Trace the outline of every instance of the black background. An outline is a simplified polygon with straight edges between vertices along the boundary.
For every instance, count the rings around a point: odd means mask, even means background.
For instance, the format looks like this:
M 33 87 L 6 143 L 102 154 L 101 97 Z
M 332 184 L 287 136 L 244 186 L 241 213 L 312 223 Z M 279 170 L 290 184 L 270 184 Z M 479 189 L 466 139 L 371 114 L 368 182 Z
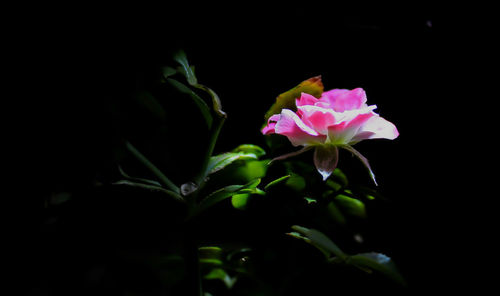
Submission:
M 393 256 L 413 288 L 450 287 L 459 288 L 472 285 L 470 261 L 456 260 L 468 256 L 467 215 L 462 213 L 467 184 L 462 184 L 461 149 L 457 149 L 457 139 L 462 139 L 465 128 L 449 121 L 455 111 L 448 106 L 451 99 L 459 100 L 451 88 L 462 67 L 451 54 L 462 41 L 457 42 L 457 32 L 463 28 L 459 22 L 429 5 L 383 8 L 379 7 L 347 8 L 334 5 L 325 9 L 315 6 L 253 6 L 246 4 L 192 6 L 188 4 L 164 8 L 112 10 L 73 8 L 55 16 L 37 16 L 23 36 L 22 59 L 29 62 L 20 67 L 24 77 L 20 90 L 29 92 L 30 97 L 23 109 L 22 143 L 20 151 L 30 167 L 20 175 L 34 180 L 27 193 L 19 194 L 25 208 L 14 224 L 16 234 L 23 238 L 18 272 L 23 286 L 28 290 L 37 283 L 37 275 L 44 270 L 43 245 L 54 246 L 39 234 L 45 217 L 42 201 L 54 191 L 86 192 L 97 178 L 106 179 L 116 160 L 113 155 L 120 133 L 128 128 L 116 123 L 124 118 L 113 112 L 116 102 L 133 95 L 150 81 L 150 77 L 159 66 L 172 64 L 171 53 L 180 48 L 184 49 L 191 64 L 195 65 L 198 80 L 218 92 L 228 117 L 215 152 L 227 151 L 242 143 L 265 144 L 260 132 L 263 116 L 278 94 L 313 76 L 322 75 L 325 89 L 362 87 L 366 90 L 369 104 L 377 104 L 377 112 L 397 126 L 401 136 L 393 141 L 379 140 L 359 144 L 358 148 L 370 161 L 378 178 L 380 188 L 392 203 L 378 216 L 377 225 L 384 228 L 376 244 L 383 251 Z M 146 132 L 134 139 L 148 151 L 148 138 L 155 136 Z M 189 117 L 179 116 L 193 131 L 192 137 L 203 137 L 190 122 Z M 178 159 L 172 159 L 175 169 L 184 168 Z M 174 181 L 185 182 L 184 174 L 173 176 Z M 176 149 L 191 151 L 179 142 Z M 31 266 L 36 271 L 25 274 Z

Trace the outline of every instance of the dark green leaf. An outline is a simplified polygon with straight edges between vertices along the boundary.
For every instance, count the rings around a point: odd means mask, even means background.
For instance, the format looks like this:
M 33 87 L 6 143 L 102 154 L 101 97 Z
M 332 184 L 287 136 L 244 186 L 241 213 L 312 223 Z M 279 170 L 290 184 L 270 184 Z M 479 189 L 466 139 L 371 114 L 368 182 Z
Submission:
M 224 200 L 236 194 L 249 193 L 249 192 L 244 190 L 250 190 L 250 191 L 258 186 L 261 180 L 262 179 L 257 179 L 243 185 L 230 185 L 220 189 L 212 193 L 202 200 L 198 206 L 195 210 L 192 215 L 195 215 Z
M 332 180 L 340 184 L 344 187 L 348 186 L 348 181 L 347 176 L 343 173 L 341 169 L 337 168 L 333 171 L 333 172 L 330 178 L 330 180 Z
M 222 250 L 220 247 L 214 246 L 205 246 L 203 247 L 199 247 L 198 250 L 199 254 L 199 258 L 210 259 L 208 258 L 215 259 L 220 259 L 222 256 Z
M 386 276 L 396 282 L 402 285 L 406 285 L 406 281 L 399 272 L 394 263 L 389 257 L 383 254 L 379 253 L 372 252 L 370 253 L 364 253 L 351 256 L 349 258 L 346 262 L 359 268 L 363 270 L 367 270 L 365 269 L 376 271 Z
M 346 258 L 347 256 L 335 243 L 324 234 L 318 230 L 305 228 L 300 226 L 295 225 L 291 228 L 308 238 L 310 243 L 319 249 L 323 252 L 326 252 L 337 256 L 341 258 Z
M 340 191 L 343 187 L 342 185 L 337 182 L 336 182 L 332 180 L 329 179 L 326 181 L 326 185 L 333 189 L 335 191 Z
M 292 174 L 291 177 L 286 180 L 286 185 L 296 191 L 301 191 L 305 189 L 306 185 L 305 179 L 302 177 L 298 175 L 294 174 Z
M 346 222 L 346 220 L 344 216 L 338 208 L 334 202 L 329 202 L 327 206 L 327 210 L 333 220 L 340 224 L 345 224 Z
M 174 54 L 174 60 L 178 62 L 179 63 L 181 67 L 180 68 L 181 72 L 186 78 L 189 84 L 193 86 L 197 84 L 197 80 L 192 67 L 190 67 L 186 56 L 185 52 L 181 50 Z
M 161 184 L 170 189 L 175 193 L 180 193 L 180 188 L 178 187 L 171 181 L 163 173 L 136 148 L 129 142 L 127 141 L 125 145 L 128 151 L 157 177 Z
M 232 288 L 236 282 L 237 278 L 229 276 L 227 272 L 224 270 L 220 268 L 216 268 L 211 271 L 211 272 L 204 276 L 204 279 L 211 280 L 220 280 L 225 284 L 228 289 Z
M 365 206 L 363 202 L 357 199 L 348 196 L 343 194 L 338 194 L 340 195 L 335 196 L 335 200 L 344 211 L 349 214 L 359 217 L 364 218 L 366 217 L 366 213 Z
M 206 86 L 199 84 L 194 84 L 193 86 L 197 88 L 201 89 L 205 91 L 210 95 L 212 99 L 213 109 L 216 114 L 221 118 L 226 118 L 227 114 L 222 110 L 222 107 L 221 102 L 219 97 L 213 90 Z
M 168 78 L 168 77 L 176 74 L 177 72 L 174 68 L 167 66 L 162 68 L 162 72 L 164 79 Z
M 182 196 L 175 192 L 164 188 L 159 186 L 134 182 L 129 180 L 121 180 L 114 183 L 112 184 L 115 185 L 120 185 L 133 187 L 143 189 L 152 192 L 156 192 L 163 193 L 169 196 L 174 198 L 176 200 L 181 202 L 185 202 Z
M 239 153 L 237 152 L 242 152 L 248 154 L 253 154 L 258 158 L 265 155 L 266 154 L 265 150 L 260 147 L 256 145 L 250 144 L 242 144 L 233 150 L 232 152 Z
M 210 159 L 207 167 L 206 174 L 207 175 L 214 173 L 220 170 L 234 162 L 238 160 L 258 159 L 256 155 L 252 153 L 239 152 L 235 153 L 233 152 L 225 153 L 210 157 Z
M 154 118 L 159 121 L 164 121 L 166 117 L 166 114 L 164 108 L 152 94 L 146 91 L 142 91 L 137 94 L 137 98 L 138 102 L 141 106 L 143 108 Z
M 151 180 L 142 178 L 132 177 L 125 173 L 121 166 L 118 166 L 119 171 L 122 176 L 127 179 L 133 182 L 138 183 L 142 183 L 151 185 L 161 187 L 161 184 L 158 182 L 154 180 Z
M 282 177 L 281 177 L 270 182 L 266 185 L 264 189 L 267 190 L 272 187 L 285 181 L 289 178 L 291 177 L 291 175 L 287 175 Z
M 192 98 L 194 102 L 198 107 L 207 124 L 208 128 L 210 129 L 212 125 L 213 119 L 208 106 L 204 100 L 200 97 L 192 90 L 187 86 L 180 82 L 172 78 L 167 78 L 167 82 L 174 87 L 180 92 L 188 95 Z
M 218 266 L 223 265 L 223 262 L 219 259 L 214 259 L 210 258 L 206 259 L 202 259 L 200 258 L 199 260 L 200 264 L 208 265 L 213 266 Z

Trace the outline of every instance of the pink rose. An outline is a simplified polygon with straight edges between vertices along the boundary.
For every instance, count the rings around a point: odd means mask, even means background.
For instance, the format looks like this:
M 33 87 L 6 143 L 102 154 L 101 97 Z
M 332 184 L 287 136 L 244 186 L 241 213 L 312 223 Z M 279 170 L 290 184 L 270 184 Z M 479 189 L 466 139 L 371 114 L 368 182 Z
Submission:
M 381 117 L 373 111 L 377 107 L 374 105 L 368 106 L 365 92 L 361 87 L 352 90 L 342 89 L 334 89 L 323 93 L 319 99 L 306 93 L 302 93 L 300 98 L 296 99 L 297 112 L 287 109 L 282 109 L 281 114 L 276 114 L 270 117 L 267 124 L 261 132 L 266 135 L 275 133 L 286 136 L 294 146 L 305 146 L 299 153 L 315 147 L 314 162 L 318 171 L 325 181 L 335 169 L 338 159 L 338 147 L 345 148 L 360 158 L 369 170 L 375 181 L 367 160 L 350 146 L 363 140 L 380 138 L 395 139 L 399 134 L 395 125 Z M 287 155 L 279 159 L 292 155 Z M 298 154 L 296 151 L 293 155 Z

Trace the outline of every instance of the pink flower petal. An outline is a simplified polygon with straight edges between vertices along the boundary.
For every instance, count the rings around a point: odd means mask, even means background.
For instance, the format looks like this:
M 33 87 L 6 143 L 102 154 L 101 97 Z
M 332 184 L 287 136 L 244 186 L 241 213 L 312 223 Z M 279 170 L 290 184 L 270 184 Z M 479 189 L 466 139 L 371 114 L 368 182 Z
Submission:
M 333 110 L 310 105 L 304 105 L 302 106 L 298 106 L 299 111 L 303 122 L 315 130 L 320 134 L 325 135 L 328 133 L 328 127 L 335 124 L 336 119 Z
M 361 88 L 357 88 L 352 90 L 342 89 L 334 89 L 323 93 L 320 101 L 329 103 L 331 108 L 338 112 L 343 112 L 347 110 L 351 110 L 358 109 L 363 107 L 367 100 L 365 91 Z
M 336 146 L 332 145 L 320 145 L 315 148 L 314 155 L 314 163 L 317 170 L 322 176 L 324 181 L 330 176 L 337 166 L 338 160 L 338 150 Z
M 371 118 L 376 115 L 372 112 L 356 114 L 355 117 L 350 120 L 347 120 L 335 125 L 328 127 L 328 137 L 330 142 L 334 144 L 348 144 L 352 142 L 352 138 L 356 136 L 360 128 Z
M 280 115 L 278 114 L 273 114 L 268 120 L 268 125 L 265 126 L 261 131 L 264 135 L 273 134 L 275 133 L 275 128 L 276 122 L 280 119 Z
M 307 105 L 313 105 L 318 102 L 319 102 L 319 100 L 313 96 L 309 94 L 302 92 L 300 98 L 298 99 L 296 99 L 296 105 L 297 107 Z
M 275 133 L 287 136 L 288 138 L 295 147 L 300 145 L 307 146 L 313 144 L 323 143 L 327 136 L 319 135 L 315 130 L 308 126 L 301 120 L 297 114 L 292 111 L 288 109 L 283 109 L 281 113 L 280 120 L 276 123 L 275 128 Z
M 399 133 L 395 125 L 380 116 L 376 115 L 371 118 L 364 123 L 360 128 L 355 136 L 350 140 L 354 143 L 367 139 L 376 139 L 383 138 L 392 140 L 398 137 Z
M 276 123 L 274 122 L 272 122 L 270 123 L 262 129 L 262 133 L 265 135 L 273 134 L 275 133 L 275 129 Z

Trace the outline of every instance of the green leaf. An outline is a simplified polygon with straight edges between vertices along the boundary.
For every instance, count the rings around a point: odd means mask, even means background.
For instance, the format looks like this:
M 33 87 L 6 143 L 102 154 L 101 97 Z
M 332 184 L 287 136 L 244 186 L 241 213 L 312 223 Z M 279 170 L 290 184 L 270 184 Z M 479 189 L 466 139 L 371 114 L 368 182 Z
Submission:
M 265 155 L 266 153 L 264 149 L 256 145 L 250 144 L 242 144 L 233 150 L 232 152 L 239 153 L 237 152 L 242 152 L 248 154 L 253 154 L 258 158 Z
M 206 171 L 206 175 L 212 174 L 224 168 L 234 162 L 238 160 L 258 159 L 256 155 L 252 153 L 238 152 L 229 152 L 210 157 L 210 159 Z
M 173 197 L 176 201 L 182 202 L 186 202 L 182 196 L 175 192 L 164 188 L 159 186 L 148 184 L 139 183 L 128 180 L 119 180 L 121 181 L 114 182 L 113 185 L 122 185 L 146 190 L 152 192 L 156 192 L 163 193 L 169 196 L 169 197 Z
M 199 257 L 199 261 L 201 264 L 210 265 L 221 265 L 223 264 L 222 257 L 222 250 L 220 247 L 212 246 L 206 246 L 204 247 L 199 247 L 198 250 Z
M 348 196 L 343 194 L 338 194 L 334 199 L 345 212 L 351 215 L 363 218 L 367 217 L 366 216 L 366 211 L 365 206 L 363 202 L 357 199 Z
M 317 203 L 318 202 L 315 198 L 304 196 L 304 200 L 307 201 L 307 204 Z
M 229 276 L 226 271 L 220 268 L 216 268 L 212 270 L 206 275 L 202 278 L 209 280 L 220 280 L 225 284 L 228 289 L 232 288 L 236 282 L 237 278 Z
M 332 180 L 329 179 L 326 181 L 326 185 L 333 189 L 336 193 L 336 191 L 340 191 L 343 187 L 342 185 Z
M 248 189 L 244 189 L 240 190 L 241 194 L 236 194 L 232 196 L 231 202 L 233 206 L 234 207 L 238 209 L 245 209 L 249 199 L 250 198 L 252 194 L 261 195 L 266 195 L 265 191 L 262 190 L 258 188 L 246 188 Z
M 330 179 L 340 184 L 344 187 L 348 186 L 348 181 L 347 176 L 343 173 L 341 169 L 337 168 L 336 168 L 330 177 Z
M 295 112 L 296 108 L 295 100 L 300 96 L 302 92 L 307 93 L 319 98 L 323 92 L 324 88 L 321 80 L 321 76 L 317 76 L 306 80 L 301 83 L 295 87 L 279 95 L 276 99 L 276 101 L 267 112 L 265 116 L 266 123 L 269 118 L 274 114 L 279 114 L 283 108 L 294 110 Z
M 219 97 L 213 90 L 206 86 L 199 84 L 194 84 L 193 86 L 197 88 L 201 89 L 205 91 L 210 95 L 212 99 L 213 109 L 216 114 L 221 118 L 226 118 L 227 114 L 222 110 L 222 107 L 221 102 Z
M 379 253 L 372 252 L 370 253 L 363 253 L 348 257 L 350 258 L 346 262 L 359 268 L 366 271 L 366 269 L 375 271 L 380 273 L 394 281 L 404 286 L 406 285 L 406 281 L 399 272 L 396 266 L 392 260 L 387 256 L 383 254 Z
M 262 178 L 266 176 L 266 173 L 268 168 L 267 164 L 269 160 L 255 160 L 251 159 L 249 160 L 245 160 L 243 164 L 239 165 L 232 173 L 234 177 L 242 180 L 245 182 L 258 178 Z
M 162 72 L 164 79 L 166 79 L 170 76 L 172 76 L 176 74 L 177 72 L 174 68 L 167 66 L 162 68 Z
M 190 67 L 188 62 L 187 57 L 184 51 L 181 50 L 174 54 L 174 55 L 173 59 L 179 63 L 181 67 L 180 68 L 181 72 L 186 78 L 189 84 L 193 86 L 197 84 L 197 79 L 195 75 L 192 67 Z
M 234 208 L 239 209 L 243 209 L 246 207 L 250 194 L 235 194 L 237 195 L 233 195 L 231 199 L 231 202 Z
M 309 241 L 313 245 L 319 249 L 324 253 L 333 254 L 341 258 L 347 258 L 347 255 L 330 239 L 326 235 L 319 231 L 314 229 L 310 229 L 300 226 L 295 225 L 291 227 L 297 232 L 305 236 Z
M 296 191 L 300 191 L 304 190 L 306 186 L 306 182 L 304 178 L 301 176 L 294 174 L 292 174 L 291 177 L 286 180 L 286 185 L 292 189 Z
M 242 185 L 230 185 L 215 191 L 203 199 L 195 210 L 192 214 L 192 216 L 204 211 L 210 207 L 236 194 L 249 193 L 260 184 L 261 179 L 255 179 L 246 184 Z
M 304 197 L 304 201 L 305 199 L 308 204 L 317 203 L 317 200 L 313 198 L 308 197 Z
M 205 246 L 203 247 L 199 247 L 198 250 L 200 259 L 201 258 L 206 258 L 204 259 L 213 258 L 220 259 L 222 256 L 222 250 L 220 247 L 214 246 Z
M 327 206 L 327 210 L 333 220 L 342 225 L 346 223 L 346 220 L 344 216 L 334 202 L 329 202 Z
M 122 176 L 130 181 L 137 183 L 142 183 L 151 185 L 161 187 L 161 184 L 158 182 L 154 180 L 151 180 L 142 178 L 132 177 L 125 173 L 122 167 L 120 166 L 118 166 L 119 171 Z
M 166 81 L 180 92 L 189 95 L 197 106 L 202 114 L 209 129 L 210 129 L 212 125 L 213 119 L 208 106 L 205 101 L 192 90 L 187 86 L 180 82 L 172 78 L 167 78 Z
M 266 185 L 264 189 L 267 190 L 272 187 L 285 181 L 291 177 L 291 175 L 286 175 L 282 177 L 281 177 L 270 182 Z
M 200 264 L 208 265 L 213 266 L 218 266 L 223 265 L 223 262 L 219 259 L 215 259 L 210 258 L 206 259 L 199 259 Z
M 127 141 L 125 144 L 127 150 L 139 161 L 147 168 L 157 177 L 161 184 L 170 189 L 175 193 L 179 194 L 180 192 L 180 188 L 178 187 L 167 177 L 150 161 L 138 150 L 131 143 Z
M 149 116 L 151 116 L 157 120 L 160 121 L 164 121 L 166 117 L 167 116 L 164 108 L 163 107 L 153 95 L 149 92 L 145 91 L 142 91 L 137 94 L 137 100 L 141 107 L 145 109 L 145 111 L 149 113 Z

